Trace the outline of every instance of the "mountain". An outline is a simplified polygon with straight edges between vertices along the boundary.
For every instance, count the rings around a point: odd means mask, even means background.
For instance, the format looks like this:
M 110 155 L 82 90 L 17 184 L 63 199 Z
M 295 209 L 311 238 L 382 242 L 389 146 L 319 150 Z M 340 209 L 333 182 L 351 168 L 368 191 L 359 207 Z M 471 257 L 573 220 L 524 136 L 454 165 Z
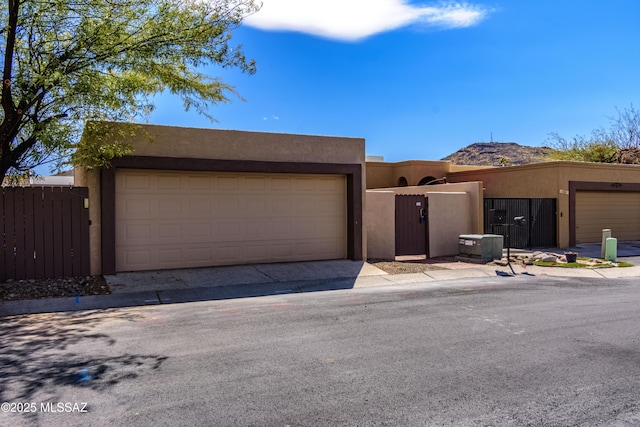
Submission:
M 551 149 L 546 147 L 539 147 L 523 146 L 513 142 L 478 142 L 465 147 L 442 159 L 450 161 L 454 164 L 459 165 L 493 166 L 510 165 L 519 165 L 544 161 Z M 507 159 L 502 161 L 500 159 Z

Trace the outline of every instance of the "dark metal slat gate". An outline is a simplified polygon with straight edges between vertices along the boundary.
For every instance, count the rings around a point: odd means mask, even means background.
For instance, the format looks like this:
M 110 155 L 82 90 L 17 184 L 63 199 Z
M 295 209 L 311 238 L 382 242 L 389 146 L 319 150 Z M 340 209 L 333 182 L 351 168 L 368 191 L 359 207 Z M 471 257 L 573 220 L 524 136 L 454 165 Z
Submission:
M 484 198 L 484 233 L 506 235 L 506 227 L 489 223 L 489 211 L 493 209 L 506 211 L 506 221 L 512 221 L 515 216 L 524 216 L 528 223 L 523 226 L 511 226 L 510 240 L 512 248 L 551 248 L 556 247 L 557 243 L 556 221 L 557 221 L 556 199 L 550 198 Z
M 0 283 L 9 279 L 29 279 L 80 276 L 89 275 L 89 219 L 88 208 L 84 200 L 88 200 L 88 189 L 84 187 L 0 187 L 0 218 L 3 222 L 0 226 Z

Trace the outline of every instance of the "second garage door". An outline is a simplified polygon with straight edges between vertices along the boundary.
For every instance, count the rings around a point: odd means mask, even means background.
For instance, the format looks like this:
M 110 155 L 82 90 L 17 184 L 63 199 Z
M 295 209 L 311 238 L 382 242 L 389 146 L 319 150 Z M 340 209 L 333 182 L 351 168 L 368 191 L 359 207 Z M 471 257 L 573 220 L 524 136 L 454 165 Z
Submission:
M 576 196 L 576 243 L 600 242 L 602 238 L 602 229 L 612 229 L 612 236 L 620 240 L 640 240 L 640 193 L 632 192 L 577 191 Z
M 116 172 L 116 271 L 129 271 L 256 263 L 346 258 L 346 183 L 343 175 L 258 174 L 136 170 L 122 169 Z

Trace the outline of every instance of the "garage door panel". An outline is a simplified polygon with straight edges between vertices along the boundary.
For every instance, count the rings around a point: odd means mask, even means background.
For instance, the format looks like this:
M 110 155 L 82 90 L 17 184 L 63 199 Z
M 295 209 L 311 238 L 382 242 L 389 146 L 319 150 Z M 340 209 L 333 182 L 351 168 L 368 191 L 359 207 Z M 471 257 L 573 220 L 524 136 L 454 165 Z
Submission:
M 185 216 L 189 218 L 196 219 L 207 218 L 211 217 L 212 213 L 212 201 L 208 199 L 202 198 L 196 198 L 187 200 L 186 205 Z
M 139 190 L 141 189 L 146 190 L 150 188 L 151 184 L 150 177 L 142 173 L 138 173 L 136 174 L 130 174 L 125 178 L 124 183 L 127 189 L 134 190 Z
M 340 191 L 342 183 L 334 180 L 319 180 L 317 186 L 316 191 L 321 192 L 326 192 L 333 193 L 337 191 Z
M 237 222 L 225 221 L 219 224 L 218 227 L 217 239 L 220 241 L 229 242 L 238 241 L 242 241 L 246 240 L 243 224 Z
M 626 192 L 582 191 L 577 191 L 576 196 L 576 243 L 600 242 L 602 237 L 602 229 L 612 229 L 612 236 L 620 240 L 640 240 L 640 193 Z
M 188 230 L 186 234 L 189 241 L 200 240 L 210 241 L 213 238 L 212 225 L 208 222 L 204 223 L 193 223 L 185 225 Z
M 282 178 L 274 177 L 271 181 L 271 188 L 278 191 L 287 190 L 287 191 L 291 189 L 291 180 L 287 178 Z
M 268 246 L 264 244 L 260 245 L 253 245 L 249 244 L 246 248 L 246 256 L 248 261 L 251 262 L 263 259 L 267 256 L 268 252 Z
M 163 265 L 169 265 L 172 263 L 178 263 L 182 261 L 182 250 L 179 248 L 164 248 L 166 249 L 161 249 L 157 251 L 157 258 L 158 256 L 157 262 Z
M 276 197 L 271 201 L 271 205 L 270 214 L 277 215 L 281 216 L 288 215 L 292 212 L 292 201 L 289 199 L 285 199 Z
M 212 247 L 194 247 L 189 249 L 188 249 L 186 254 L 188 259 L 197 264 L 201 262 L 205 262 L 212 258 Z
M 239 189 L 239 178 L 234 176 L 234 177 L 231 176 L 223 177 L 220 176 L 212 178 L 214 181 L 214 187 L 222 191 L 229 190 L 234 191 Z
M 272 235 L 277 235 L 282 237 L 287 236 L 292 236 L 292 230 L 293 224 L 286 220 L 281 219 L 274 221 L 271 225 Z
M 268 207 L 269 203 L 266 197 L 262 196 L 257 197 L 253 197 L 251 201 L 246 200 L 240 205 L 243 210 L 242 216 L 253 220 L 259 219 L 265 216 L 269 211 Z
M 295 178 L 294 181 L 294 186 L 296 190 L 305 193 L 307 192 L 316 190 L 317 185 L 315 181 L 311 178 Z
M 318 211 L 318 206 L 315 200 L 311 197 L 306 197 L 308 198 L 300 199 L 295 205 L 294 209 L 289 214 L 296 217 L 313 215 Z
M 172 190 L 180 190 L 181 186 L 181 177 L 174 175 L 157 174 L 157 188 L 161 190 L 171 191 Z
M 207 176 L 197 175 L 191 175 L 187 177 L 187 189 L 192 191 L 205 190 L 209 190 L 211 187 L 211 178 Z
M 125 215 L 130 216 L 147 216 L 152 215 L 153 210 L 150 201 L 146 198 L 135 198 L 129 197 L 121 200 L 121 202 L 118 206 L 116 213 L 119 216 Z
M 239 201 L 234 195 L 223 195 L 216 199 L 211 214 L 219 218 L 237 218 L 241 212 L 240 208 Z
M 156 213 L 155 217 L 160 218 L 173 218 L 181 216 L 183 213 L 182 204 L 180 200 L 176 200 L 176 198 L 161 198 L 156 201 Z
M 248 177 L 244 178 L 244 188 L 248 189 L 249 190 L 265 190 L 267 185 L 265 177 Z
M 255 239 L 260 240 L 265 240 L 270 238 L 271 232 L 271 226 L 261 221 L 259 222 L 248 222 L 246 225 L 246 232 Z
M 123 253 L 123 258 L 124 262 L 128 265 L 135 266 L 143 266 L 151 264 L 151 253 L 147 250 L 128 250 Z
M 334 215 L 342 209 L 344 209 L 344 203 L 339 199 L 335 197 L 319 197 L 317 201 L 317 208 L 318 213 Z
M 319 240 L 313 244 L 307 243 L 298 243 L 295 247 L 297 252 L 302 256 L 310 255 L 318 252 L 328 254 L 332 253 L 337 250 L 337 246 L 341 243 L 334 240 L 327 239 L 329 240 Z
M 152 235 L 151 226 L 146 223 L 133 223 L 131 224 L 127 224 L 120 229 L 119 235 L 123 240 L 128 242 L 143 241 L 148 241 Z
M 264 262 L 295 261 L 317 259 L 341 259 L 346 257 L 346 185 L 344 175 L 312 175 L 260 174 L 119 170 L 116 174 L 116 270 L 126 271 Z
M 182 224 L 178 223 L 159 223 L 157 226 L 157 235 L 158 239 L 154 243 L 160 243 L 163 241 L 169 241 L 169 242 L 177 240 L 181 238 L 183 234 Z

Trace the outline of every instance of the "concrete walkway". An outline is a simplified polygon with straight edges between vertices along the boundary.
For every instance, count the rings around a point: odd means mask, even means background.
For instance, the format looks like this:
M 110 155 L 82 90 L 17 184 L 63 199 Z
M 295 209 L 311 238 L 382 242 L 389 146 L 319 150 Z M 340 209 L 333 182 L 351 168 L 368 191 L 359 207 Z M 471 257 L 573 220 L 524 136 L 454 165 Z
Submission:
M 124 273 L 105 277 L 112 291 L 110 295 L 0 302 L 0 316 L 31 313 L 69 311 L 214 300 L 302 292 L 401 285 L 475 278 L 483 278 L 512 275 L 510 268 L 457 262 L 437 264 L 446 269 L 407 274 L 391 275 L 366 262 L 346 260 L 306 262 L 220 267 Z M 555 267 L 513 266 L 516 274 L 556 276 L 582 278 L 613 278 L 640 277 L 640 245 L 636 248 L 625 248 L 618 260 L 632 263 L 634 267 L 614 268 L 582 269 Z M 599 244 L 573 248 L 581 256 L 599 257 Z M 522 253 L 522 250 L 513 250 L 512 254 Z

